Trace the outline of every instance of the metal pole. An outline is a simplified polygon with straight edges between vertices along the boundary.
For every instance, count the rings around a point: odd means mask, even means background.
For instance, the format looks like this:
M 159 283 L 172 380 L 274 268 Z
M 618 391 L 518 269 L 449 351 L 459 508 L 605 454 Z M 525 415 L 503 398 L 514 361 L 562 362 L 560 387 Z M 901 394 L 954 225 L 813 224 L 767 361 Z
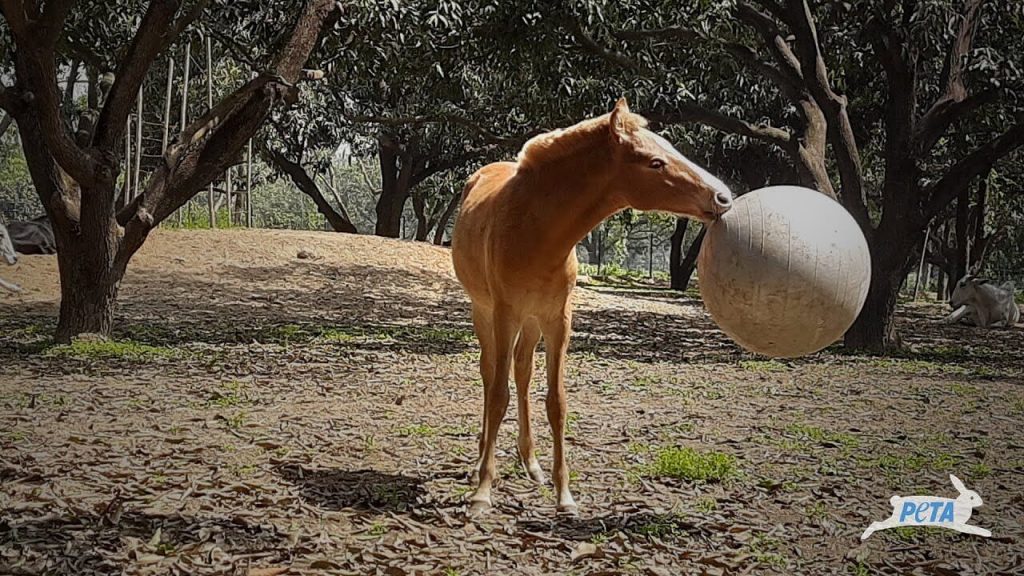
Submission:
M 930 234 L 930 225 L 926 229 L 926 234 L 922 248 L 921 256 L 914 287 L 913 296 L 912 300 L 916 301 L 918 297 L 918 293 L 922 274 L 924 269 L 925 257 L 927 250 L 927 246 Z
M 653 233 L 649 233 L 649 278 L 653 280 L 653 250 L 654 244 Z
M 191 60 L 190 51 L 191 41 L 186 37 L 183 67 L 183 73 L 182 94 L 180 112 L 180 127 L 179 134 L 183 134 L 188 123 L 188 103 Z M 177 223 L 182 224 L 182 211 L 180 208 L 176 211 L 177 215 Z M 186 202 L 186 206 L 191 206 L 191 198 Z
M 134 194 L 133 198 L 141 195 L 140 178 L 140 173 L 143 143 L 142 139 L 143 131 L 143 97 L 141 86 L 137 98 L 136 133 L 136 143 L 134 173 Z
M 170 117 L 172 105 L 174 72 L 174 62 L 173 58 L 169 58 L 168 63 L 168 70 L 166 86 L 163 126 L 162 139 L 161 154 L 165 154 L 168 146 L 170 125 Z
M 233 195 L 233 188 L 232 167 L 229 166 L 226 171 L 225 178 L 225 203 L 227 210 L 227 223 L 229 228 L 234 223 L 233 212 L 233 205 L 232 201 Z
M 247 144 L 246 163 L 246 226 L 252 229 L 253 225 L 252 189 L 252 140 L 250 139 Z
M 207 96 L 208 109 L 212 109 L 213 103 L 213 84 L 212 75 L 213 71 L 212 62 L 212 39 L 208 34 L 205 38 L 206 58 Z M 217 227 L 214 197 L 214 187 L 212 181 L 208 187 L 208 208 L 211 230 Z
M 124 162 L 125 166 L 124 173 L 124 191 L 122 196 L 120 205 L 123 206 L 128 203 L 131 193 L 132 174 L 131 165 L 131 159 L 132 119 L 130 114 L 126 121 L 125 140 L 125 147 Z

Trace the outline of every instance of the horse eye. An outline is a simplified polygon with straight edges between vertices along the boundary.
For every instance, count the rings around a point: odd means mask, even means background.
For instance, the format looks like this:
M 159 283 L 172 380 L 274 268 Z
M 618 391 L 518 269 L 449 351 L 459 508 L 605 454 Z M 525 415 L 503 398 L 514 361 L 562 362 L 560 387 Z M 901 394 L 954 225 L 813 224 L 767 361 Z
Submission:
M 649 167 L 653 169 L 660 169 L 666 165 L 665 161 L 659 158 L 655 158 L 650 161 Z

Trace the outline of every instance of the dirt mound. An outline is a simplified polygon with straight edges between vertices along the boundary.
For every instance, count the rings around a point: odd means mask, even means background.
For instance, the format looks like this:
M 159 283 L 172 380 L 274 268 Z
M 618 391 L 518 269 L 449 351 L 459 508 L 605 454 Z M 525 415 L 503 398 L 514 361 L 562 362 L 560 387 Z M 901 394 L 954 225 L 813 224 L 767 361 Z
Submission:
M 223 281 L 227 276 L 223 271 L 230 270 L 231 281 L 247 278 L 253 282 L 273 284 L 283 279 L 267 273 L 274 269 L 287 269 L 304 260 L 327 265 L 396 268 L 454 277 L 448 250 L 428 244 L 408 242 L 371 236 L 362 236 L 310 231 L 237 229 L 227 230 L 181 230 L 159 229 L 153 232 L 143 247 L 132 259 L 124 284 L 126 290 L 130 291 L 147 275 L 183 274 L 201 276 L 213 282 Z M 17 265 L 3 270 L 4 277 L 22 286 L 24 293 L 13 298 L 29 301 L 55 300 L 59 298 L 59 290 L 56 258 L 52 256 L 23 256 Z

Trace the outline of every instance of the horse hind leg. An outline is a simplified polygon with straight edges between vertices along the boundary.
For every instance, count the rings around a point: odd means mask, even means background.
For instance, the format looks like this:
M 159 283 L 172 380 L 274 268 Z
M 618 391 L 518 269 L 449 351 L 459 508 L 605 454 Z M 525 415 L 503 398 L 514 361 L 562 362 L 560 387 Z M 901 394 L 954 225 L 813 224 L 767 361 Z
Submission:
M 523 326 L 515 347 L 514 358 L 514 371 L 517 393 L 518 417 L 518 449 L 521 461 L 528 475 L 535 482 L 542 485 L 545 481 L 545 477 L 537 460 L 534 448 L 534 442 L 531 429 L 531 411 L 529 394 L 531 381 L 534 370 L 534 353 L 540 337 L 540 327 L 534 319 L 526 322 Z
M 485 436 L 487 428 L 488 404 L 489 406 L 488 395 L 489 383 L 493 380 L 494 366 L 493 323 L 490 311 L 474 306 L 472 313 L 474 329 L 479 341 L 481 349 L 480 362 L 480 372 L 483 385 L 483 403 L 481 427 L 478 437 L 478 457 L 470 473 L 470 482 L 476 485 L 479 481 L 479 476 L 485 451 Z
M 493 349 L 493 369 L 489 378 L 485 375 L 485 396 L 484 439 L 479 472 L 479 481 L 476 490 L 470 499 L 469 516 L 475 516 L 492 507 L 491 488 L 497 476 L 495 452 L 499 430 L 507 410 L 509 398 L 508 383 L 514 345 L 520 326 L 510 310 L 498 307 L 493 317 Z

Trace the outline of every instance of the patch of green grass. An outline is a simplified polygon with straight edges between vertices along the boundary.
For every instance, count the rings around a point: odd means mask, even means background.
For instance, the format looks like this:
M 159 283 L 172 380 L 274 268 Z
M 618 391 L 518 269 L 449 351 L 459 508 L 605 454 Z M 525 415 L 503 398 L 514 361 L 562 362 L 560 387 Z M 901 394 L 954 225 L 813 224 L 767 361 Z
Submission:
M 460 572 L 456 569 L 452 567 L 446 567 L 443 572 L 443 576 L 460 576 Z
M 706 496 L 696 500 L 695 507 L 697 511 L 704 513 L 709 513 L 717 509 L 718 503 L 714 497 Z
M 889 480 L 893 481 L 903 478 L 909 474 L 915 474 L 925 470 L 930 470 L 942 472 L 951 472 L 956 470 L 963 460 L 960 456 L 946 452 L 941 452 L 930 450 L 919 450 L 912 453 L 886 454 L 875 456 L 857 456 L 858 465 L 869 468 L 877 468 L 883 472 Z
M 781 362 L 773 359 L 769 360 L 740 360 L 739 367 L 746 371 L 760 373 L 780 373 L 789 371 L 789 367 Z
M 19 442 L 25 440 L 28 436 L 26 432 L 20 431 L 8 431 L 3 433 L 4 437 L 6 437 L 9 442 L 14 443 Z
M 870 576 L 871 572 L 870 567 L 862 561 L 858 561 L 855 563 L 849 565 L 849 573 L 853 576 Z
M 297 325 L 291 324 L 286 324 L 271 329 L 270 334 L 286 343 L 304 334 L 303 328 Z
M 44 356 L 51 358 L 62 358 L 91 361 L 102 360 L 118 360 L 134 362 L 143 362 L 172 357 L 176 355 L 177 351 L 170 348 L 153 346 L 142 344 L 129 340 L 105 340 L 77 339 L 70 344 L 54 346 L 44 351 Z
M 440 430 L 427 424 L 419 424 L 417 425 L 412 425 L 399 428 L 396 430 L 396 434 L 401 437 L 423 437 L 423 438 L 436 436 Z
M 816 501 L 806 507 L 806 513 L 809 518 L 816 520 L 823 520 L 827 518 L 829 514 L 828 513 L 829 508 L 824 502 Z
M 364 451 L 369 452 L 374 450 L 377 446 L 377 442 L 375 436 L 371 434 L 367 434 L 363 439 L 363 447 Z
M 387 526 L 381 522 L 374 522 L 367 531 L 368 534 L 372 536 L 382 536 L 390 531 Z
M 247 415 L 244 411 L 240 411 L 229 417 L 225 416 L 221 416 L 228 428 L 235 430 L 242 428 L 245 424 Z
M 979 388 L 975 386 L 956 382 L 950 384 L 949 388 L 952 393 L 960 397 L 973 396 L 979 394 Z
M 445 343 L 454 341 L 466 343 L 473 342 L 476 338 L 475 333 L 470 330 L 455 328 L 424 327 L 418 330 L 411 331 L 418 334 L 419 339 L 430 342 Z
M 578 413 L 570 411 L 566 416 L 565 427 L 565 431 L 566 435 L 571 435 L 575 430 L 577 425 L 580 421 L 581 417 Z
M 659 515 L 652 515 L 643 522 L 629 528 L 629 531 L 641 535 L 661 539 L 676 537 L 684 534 L 685 532 L 683 519 L 674 514 L 663 514 Z
M 1011 408 L 1011 413 L 1017 414 L 1024 415 L 1024 398 L 1019 398 L 1012 403 Z
M 848 433 L 827 431 L 819 427 L 800 423 L 795 423 L 788 426 L 785 430 L 788 434 L 795 436 L 800 440 L 809 440 L 815 443 L 820 444 L 831 443 L 842 447 L 853 448 L 859 446 L 859 440 L 854 436 Z
M 207 407 L 225 408 L 242 405 L 248 403 L 248 399 L 244 396 L 244 385 L 240 382 L 228 382 L 221 390 L 215 390 L 207 401 Z
M 208 209 L 204 205 L 201 207 L 190 203 L 180 211 L 181 215 L 181 219 L 180 223 L 176 218 L 169 218 L 161 224 L 169 228 L 190 230 L 205 229 L 210 229 L 210 218 Z M 240 228 L 239 224 L 230 222 L 227 208 L 218 210 L 215 216 L 217 228 L 221 229 Z
M 881 532 L 881 534 L 885 534 L 887 538 L 892 541 L 903 542 L 915 542 L 926 536 L 944 534 L 943 529 L 937 527 L 925 526 L 901 526 L 888 529 Z
M 660 449 L 656 454 L 654 462 L 645 471 L 647 475 L 661 477 L 669 477 L 679 479 L 704 482 L 719 481 L 735 476 L 737 472 L 735 458 L 731 455 L 715 451 L 699 452 L 691 448 L 680 448 L 673 447 Z
M 235 476 L 243 478 L 253 476 L 258 471 L 258 467 L 254 465 L 250 464 L 235 467 L 231 469 Z
M 971 479 L 980 479 L 984 478 L 988 476 L 992 473 L 992 469 L 984 463 L 978 463 L 971 465 L 968 469 Z
M 660 385 L 663 381 L 661 377 L 654 375 L 645 375 L 641 374 L 636 376 L 633 381 L 632 387 L 645 390 Z
M 926 355 L 916 355 L 908 357 L 881 357 L 865 359 L 864 365 L 869 367 L 917 375 L 937 375 L 963 377 L 983 377 L 988 378 L 999 376 L 1002 372 L 983 366 L 971 366 L 964 361 L 968 358 L 959 356 L 955 360 L 940 358 L 936 360 Z
M 461 501 L 465 499 L 466 496 L 474 491 L 474 489 L 472 486 L 464 485 L 455 485 L 452 490 L 453 499 L 457 501 Z
M 329 328 L 321 331 L 319 338 L 327 342 L 347 344 L 360 341 L 365 338 L 365 334 L 361 331 L 338 328 Z
M 758 563 L 767 565 L 776 568 L 783 568 L 786 564 L 786 557 L 779 552 L 781 544 L 779 540 L 762 533 L 759 533 L 752 538 L 748 545 L 753 557 Z

